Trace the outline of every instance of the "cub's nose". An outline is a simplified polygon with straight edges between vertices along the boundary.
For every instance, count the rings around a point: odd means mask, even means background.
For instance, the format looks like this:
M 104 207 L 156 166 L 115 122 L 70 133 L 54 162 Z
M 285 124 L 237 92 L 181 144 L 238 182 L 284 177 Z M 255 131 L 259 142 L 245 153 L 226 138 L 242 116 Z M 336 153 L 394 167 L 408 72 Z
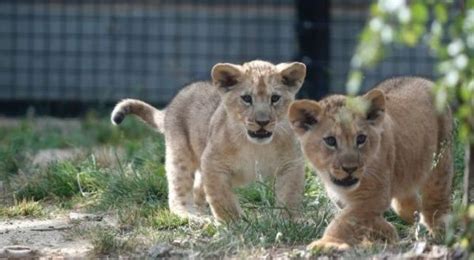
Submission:
M 342 169 L 347 173 L 350 175 L 357 170 L 358 167 L 357 166 L 355 167 L 346 167 L 342 166 Z
M 262 127 L 263 127 L 269 124 L 271 122 L 268 120 L 256 120 L 256 123 Z

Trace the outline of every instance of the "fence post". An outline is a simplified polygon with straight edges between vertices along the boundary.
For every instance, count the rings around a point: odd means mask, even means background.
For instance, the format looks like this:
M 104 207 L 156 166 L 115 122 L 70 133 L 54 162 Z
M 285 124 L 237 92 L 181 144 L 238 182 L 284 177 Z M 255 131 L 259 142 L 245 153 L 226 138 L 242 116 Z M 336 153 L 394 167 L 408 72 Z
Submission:
M 464 189 L 463 204 L 465 205 L 474 204 L 474 144 L 468 144 L 466 145 L 465 154 L 465 158 L 464 163 L 465 161 L 464 183 Z
M 329 61 L 329 50 L 330 41 L 329 37 L 330 15 L 330 0 L 296 0 L 297 18 L 296 28 L 299 48 L 297 59 L 303 62 L 307 65 L 307 74 L 305 82 L 299 95 L 306 98 L 319 99 L 329 93 L 329 75 L 328 71 Z

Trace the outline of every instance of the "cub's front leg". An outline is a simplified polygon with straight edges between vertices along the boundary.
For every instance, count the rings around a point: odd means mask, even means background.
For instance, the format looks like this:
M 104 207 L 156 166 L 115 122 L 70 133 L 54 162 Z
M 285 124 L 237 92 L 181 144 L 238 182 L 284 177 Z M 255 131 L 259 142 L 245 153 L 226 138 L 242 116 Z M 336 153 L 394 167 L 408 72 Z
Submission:
M 282 214 L 284 217 L 297 218 L 301 216 L 301 204 L 303 196 L 304 190 L 304 161 L 302 157 L 294 162 L 286 164 L 277 171 L 276 175 L 275 188 L 276 200 L 277 206 L 283 208 Z
M 231 176 L 232 170 L 223 165 L 219 165 L 219 161 L 205 160 L 204 159 L 202 167 L 202 179 L 207 202 L 209 203 L 213 215 L 219 222 L 228 222 L 236 220 L 240 218 L 242 211 L 240 207 L 236 196 L 233 192 L 232 187 Z
M 330 249 L 345 250 L 364 241 L 379 241 L 381 240 L 390 243 L 394 242 L 398 240 L 397 232 L 393 226 L 382 217 L 382 212 L 368 211 L 363 208 L 357 208 L 349 207 L 342 210 L 340 214 L 334 219 L 326 229 L 322 238 L 311 243 L 308 247 L 308 249 Z M 366 207 L 371 204 L 369 202 Z

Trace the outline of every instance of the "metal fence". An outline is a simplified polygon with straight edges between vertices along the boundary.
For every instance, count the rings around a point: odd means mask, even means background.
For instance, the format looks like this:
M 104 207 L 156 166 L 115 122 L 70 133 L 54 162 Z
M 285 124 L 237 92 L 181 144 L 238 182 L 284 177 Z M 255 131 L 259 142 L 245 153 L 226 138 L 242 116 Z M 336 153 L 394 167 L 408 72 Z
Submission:
M 367 0 L 331 0 L 330 43 L 330 64 L 329 69 L 331 85 L 331 91 L 336 92 L 344 92 L 350 61 L 357 43 L 358 37 L 364 26 L 367 20 L 369 11 L 369 4 L 375 1 Z M 367 71 L 363 83 L 364 89 L 368 89 L 378 82 L 386 78 L 401 75 L 413 75 L 422 76 L 430 78 L 434 76 L 433 68 L 434 60 L 426 47 L 420 45 L 412 48 L 393 46 L 387 54 L 386 59 L 374 68 Z
M 136 97 L 161 105 L 166 104 L 184 84 L 195 80 L 208 79 L 212 64 L 225 61 L 239 63 L 256 58 L 277 62 L 299 59 L 305 62 L 310 62 L 300 48 L 302 44 L 297 32 L 306 26 L 311 26 L 310 21 L 301 20 L 301 5 L 295 4 L 305 1 L 277 0 L 252 1 L 248 0 L 221 1 L 215 0 L 186 0 L 84 1 L 36 0 L 24 1 L 2 0 L 0 4 L 0 102 L 24 100 L 43 101 L 56 101 L 112 102 L 125 97 Z M 325 42 L 329 59 L 322 70 L 327 75 L 330 92 L 343 92 L 350 59 L 359 33 L 367 18 L 369 0 L 331 0 L 328 19 L 324 24 L 329 31 L 329 37 L 315 38 Z M 432 60 L 426 50 L 420 48 L 408 49 L 394 49 L 390 58 L 368 73 L 363 86 L 368 87 L 386 77 L 403 74 L 432 75 Z M 305 88 L 315 87 L 307 84 Z

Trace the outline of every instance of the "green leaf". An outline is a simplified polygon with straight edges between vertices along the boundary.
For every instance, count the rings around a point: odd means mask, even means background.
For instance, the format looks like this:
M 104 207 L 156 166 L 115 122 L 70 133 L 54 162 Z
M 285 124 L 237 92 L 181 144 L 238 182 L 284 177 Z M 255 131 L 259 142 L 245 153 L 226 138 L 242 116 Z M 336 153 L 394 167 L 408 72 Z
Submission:
M 461 96 L 462 101 L 470 101 L 472 97 L 472 93 L 467 86 L 468 85 L 462 85 L 464 86 L 459 89 L 460 98 Z
M 469 9 L 470 9 L 474 8 L 474 0 L 467 0 L 465 4 L 465 6 Z
M 423 4 L 416 2 L 418 3 L 414 3 L 411 7 L 411 11 L 413 16 L 413 19 L 415 22 L 424 23 L 428 20 L 428 12 L 427 7 Z
M 405 28 L 401 30 L 401 38 L 402 42 L 410 46 L 413 46 L 417 44 L 418 40 L 418 36 L 416 32 L 412 30 Z
M 446 23 L 448 19 L 448 15 L 447 13 L 446 6 L 442 4 L 439 3 L 435 5 L 434 10 L 435 17 L 438 22 L 442 23 Z
M 421 24 L 414 24 L 412 28 L 413 31 L 416 35 L 417 39 L 421 37 L 421 36 L 425 31 L 425 26 Z
M 383 13 L 384 12 L 380 9 L 378 4 L 376 3 L 372 3 L 374 4 L 371 4 L 370 8 L 370 12 L 371 16 L 381 16 Z
M 351 95 L 355 95 L 360 90 L 361 82 L 362 84 L 363 75 L 361 71 L 359 70 L 355 70 L 357 71 L 352 71 L 349 76 L 349 79 L 347 83 L 346 88 L 347 92 Z
M 443 88 L 437 88 L 435 92 L 435 104 L 438 111 L 443 111 L 447 103 L 448 99 L 448 94 L 447 89 Z
M 469 134 L 469 126 L 465 123 L 461 123 L 458 131 L 459 139 L 462 141 L 468 140 Z
M 365 28 L 360 35 L 360 41 L 363 42 L 367 42 L 372 41 L 373 38 L 375 38 L 375 33 L 371 30 L 367 28 Z
M 466 118 L 470 117 L 471 113 L 471 111 L 470 107 L 466 105 L 463 105 L 459 107 L 457 112 L 457 116 L 460 118 Z

